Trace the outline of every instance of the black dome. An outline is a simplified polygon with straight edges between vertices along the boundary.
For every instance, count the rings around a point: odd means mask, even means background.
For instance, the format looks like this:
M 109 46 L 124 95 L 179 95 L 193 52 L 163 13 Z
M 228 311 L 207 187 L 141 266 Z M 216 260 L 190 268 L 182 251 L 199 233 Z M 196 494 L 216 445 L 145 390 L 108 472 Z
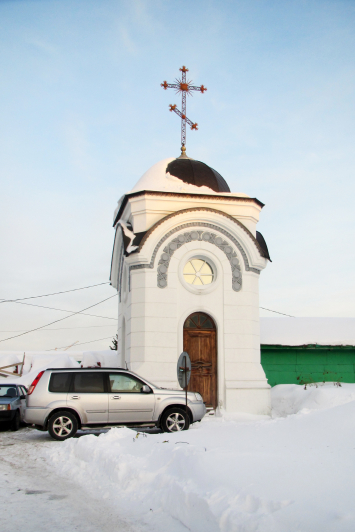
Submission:
M 204 163 L 193 159 L 183 158 L 177 158 L 167 165 L 166 172 L 182 180 L 183 182 L 194 185 L 199 187 L 204 186 L 208 187 L 216 192 L 230 192 L 229 186 L 219 173 Z

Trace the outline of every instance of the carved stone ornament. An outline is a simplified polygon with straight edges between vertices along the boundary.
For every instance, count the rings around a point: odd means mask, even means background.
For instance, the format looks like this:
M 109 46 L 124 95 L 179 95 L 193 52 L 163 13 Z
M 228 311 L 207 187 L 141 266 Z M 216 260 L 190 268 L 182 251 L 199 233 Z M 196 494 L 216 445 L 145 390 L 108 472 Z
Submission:
M 206 231 L 198 229 L 204 227 L 209 231 L 211 230 L 224 235 L 232 242 L 239 251 L 244 261 L 244 266 L 246 271 L 255 273 L 259 275 L 260 274 L 260 270 L 249 265 L 249 261 L 245 251 L 240 243 L 231 233 L 216 225 L 209 223 L 196 221 L 198 222 L 188 222 L 172 229 L 160 239 L 156 245 L 149 264 L 134 264 L 129 267 L 129 291 L 131 290 L 130 277 L 131 279 L 130 271 L 148 268 L 154 268 L 155 259 L 158 253 L 159 248 L 175 233 L 188 228 L 190 235 L 194 234 L 195 240 L 203 239 L 199 237 Z M 220 237 L 222 241 L 222 243 L 224 238 Z M 215 245 L 219 246 L 216 242 Z M 164 286 L 160 287 L 164 289 Z
M 232 271 L 232 289 L 235 291 L 240 291 L 242 286 L 242 275 L 238 257 L 236 253 L 228 242 L 221 237 L 212 232 L 200 230 L 194 230 L 181 234 L 168 243 L 161 254 L 157 270 L 157 284 L 159 288 L 165 288 L 168 283 L 168 279 L 167 279 L 170 260 L 175 251 L 186 243 L 194 241 L 203 241 L 214 245 L 224 252 L 230 263 Z

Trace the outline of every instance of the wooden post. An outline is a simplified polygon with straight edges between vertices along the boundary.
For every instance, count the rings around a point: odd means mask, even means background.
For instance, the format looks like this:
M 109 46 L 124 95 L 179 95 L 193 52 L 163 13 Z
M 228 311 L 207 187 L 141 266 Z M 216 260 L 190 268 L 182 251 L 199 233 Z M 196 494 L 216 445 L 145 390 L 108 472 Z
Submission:
M 23 372 L 24 365 L 25 359 L 25 351 L 24 353 L 23 360 L 21 368 L 20 377 L 22 376 Z

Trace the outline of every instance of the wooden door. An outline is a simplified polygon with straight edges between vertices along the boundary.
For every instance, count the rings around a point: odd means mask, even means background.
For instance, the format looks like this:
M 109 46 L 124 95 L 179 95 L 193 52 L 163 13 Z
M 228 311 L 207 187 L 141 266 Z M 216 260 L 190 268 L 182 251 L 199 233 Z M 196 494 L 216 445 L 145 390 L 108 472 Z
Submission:
M 187 318 L 184 325 L 184 349 L 190 356 L 192 366 L 191 377 L 188 389 L 190 391 L 195 391 L 201 394 L 206 405 L 215 408 L 217 407 L 217 360 L 216 337 L 216 330 L 215 325 L 211 317 L 203 313 L 194 313 Z

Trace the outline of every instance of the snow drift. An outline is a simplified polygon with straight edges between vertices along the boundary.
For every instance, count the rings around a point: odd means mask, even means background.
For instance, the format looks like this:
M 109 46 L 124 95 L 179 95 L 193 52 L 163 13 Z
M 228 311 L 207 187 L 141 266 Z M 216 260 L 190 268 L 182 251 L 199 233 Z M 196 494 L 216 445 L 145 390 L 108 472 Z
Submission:
M 355 384 L 347 384 L 339 388 L 330 383 L 317 388 L 292 385 L 281 385 L 273 388 L 273 418 L 246 416 L 228 420 L 223 417 L 207 417 L 188 431 L 175 434 L 138 434 L 127 428 L 116 428 L 98 436 L 90 435 L 49 446 L 47 458 L 50 465 L 60 474 L 73 479 L 96 496 L 97 500 L 104 499 L 122 515 L 139 520 L 148 530 L 179 532 L 190 530 L 194 532 L 332 532 L 352 532 L 355 527 L 355 513 L 353 509 L 353 495 L 355 487 L 354 463 L 355 403 Z

